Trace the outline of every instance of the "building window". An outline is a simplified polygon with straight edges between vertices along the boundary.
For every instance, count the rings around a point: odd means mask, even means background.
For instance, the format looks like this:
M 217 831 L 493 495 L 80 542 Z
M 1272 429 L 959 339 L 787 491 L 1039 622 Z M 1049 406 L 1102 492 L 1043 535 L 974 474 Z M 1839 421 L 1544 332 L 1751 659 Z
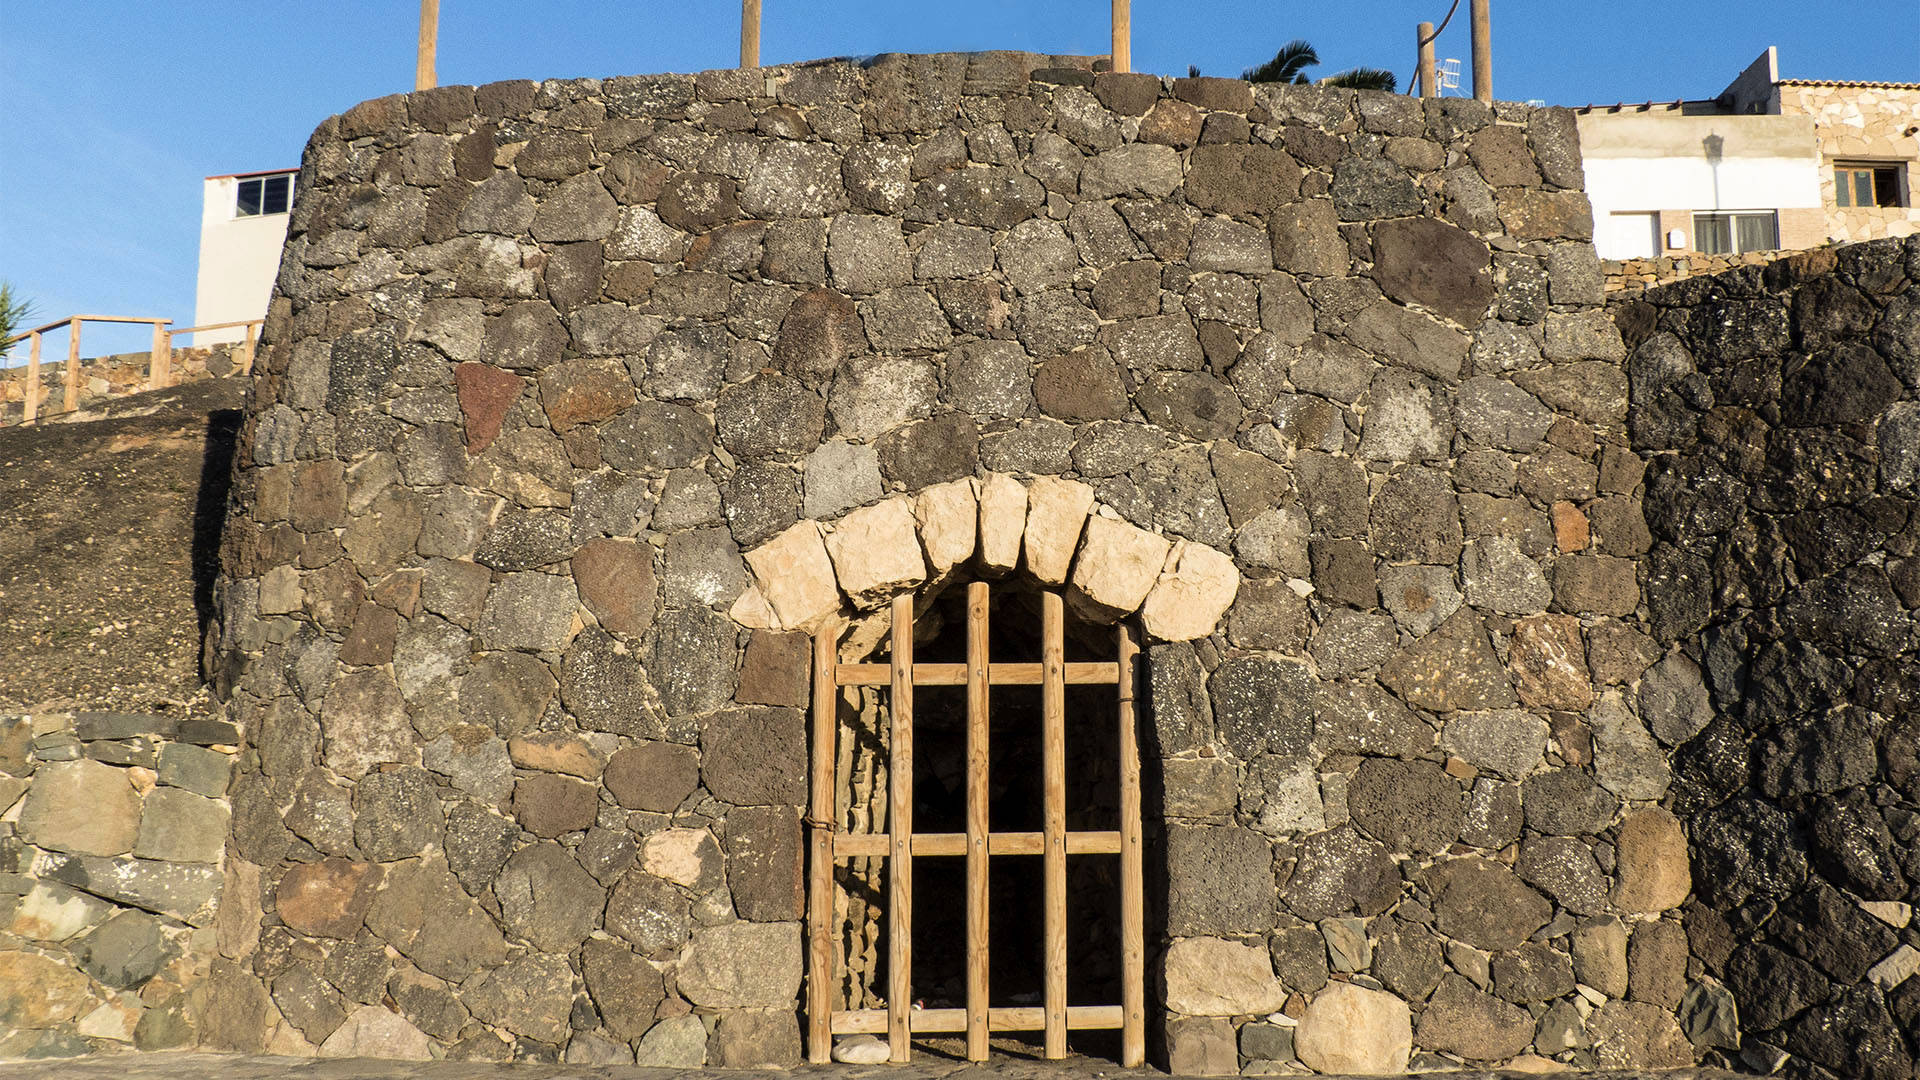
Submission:
M 1836 206 L 1841 207 L 1897 207 L 1905 205 L 1901 189 L 1899 165 L 1855 163 L 1851 164 L 1837 164 L 1834 169 Z
M 1708 255 L 1735 254 L 1779 248 L 1776 212 L 1753 212 L 1694 214 L 1694 230 L 1697 251 Z
M 270 176 L 243 179 L 238 182 L 236 217 L 260 216 L 286 213 L 289 209 L 293 174 L 279 174 Z

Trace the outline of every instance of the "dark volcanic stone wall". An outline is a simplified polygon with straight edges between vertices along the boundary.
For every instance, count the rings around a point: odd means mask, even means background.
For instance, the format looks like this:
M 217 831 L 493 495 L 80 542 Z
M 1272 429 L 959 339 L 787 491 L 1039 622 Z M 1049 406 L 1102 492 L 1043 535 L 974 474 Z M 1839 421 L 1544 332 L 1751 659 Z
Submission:
M 1920 1053 L 1920 937 L 1910 913 L 1920 901 L 1920 639 L 1913 614 L 1920 592 L 1920 239 L 1808 252 L 1783 261 L 1656 289 L 1617 310 L 1631 355 L 1631 429 L 1636 449 L 1650 456 L 1645 505 L 1655 538 L 1646 582 L 1652 632 L 1668 653 L 1641 684 L 1641 713 L 1661 739 L 1677 744 L 1670 804 L 1688 827 L 1696 895 L 1685 915 L 1695 966 L 1731 989 L 1752 1062 L 1770 1064 L 1784 1049 L 1797 1076 L 1908 1078 Z
M 1679 907 L 1691 888 L 1665 760 L 1631 689 L 1655 657 L 1636 571 L 1647 544 L 1639 458 L 1626 446 L 1624 345 L 1605 313 L 1574 127 L 1567 112 L 1206 79 L 1101 74 L 1010 53 L 456 88 L 367 102 L 320 127 L 309 147 L 239 454 L 213 663 L 247 739 L 234 789 L 227 902 L 263 914 L 254 932 L 222 937 L 204 1022 L 213 1045 L 699 1065 L 792 1061 L 802 963 L 798 882 L 808 619 L 870 610 L 945 568 L 952 529 L 986 566 L 1058 583 L 1156 625 L 1152 588 L 1217 600 L 1163 606 L 1207 621 L 1148 641 L 1156 1040 L 1180 1072 L 1375 1071 L 1535 1057 L 1617 1066 L 1689 1064 L 1698 1052 L 1675 1017 L 1690 990 Z

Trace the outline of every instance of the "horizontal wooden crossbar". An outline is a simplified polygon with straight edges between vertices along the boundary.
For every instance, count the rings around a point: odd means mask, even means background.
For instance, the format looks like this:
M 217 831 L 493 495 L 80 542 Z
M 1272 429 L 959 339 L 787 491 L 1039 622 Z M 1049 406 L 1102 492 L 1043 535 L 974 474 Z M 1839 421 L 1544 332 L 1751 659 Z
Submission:
M 910 1030 L 917 1033 L 945 1033 L 965 1031 L 967 1027 L 967 1010 L 963 1008 L 913 1009 L 908 1014 Z M 1035 1031 L 1045 1029 L 1045 1009 L 1041 1007 L 1006 1007 L 987 1009 L 987 1025 L 991 1031 Z M 836 1010 L 832 1015 L 832 1033 L 837 1035 L 887 1032 L 888 1011 L 884 1009 Z M 1066 1027 L 1075 1030 L 1115 1029 L 1123 1027 L 1123 1008 L 1119 1006 L 1079 1006 L 1066 1008 Z
M 917 663 L 911 666 L 913 685 L 963 686 L 968 684 L 968 666 L 960 663 Z M 1064 664 L 1065 684 L 1115 685 L 1119 680 L 1119 665 L 1115 662 L 1073 662 Z M 892 684 L 893 674 L 890 664 L 838 664 L 836 671 L 837 683 L 842 686 L 886 686 Z M 1043 665 L 1039 663 L 993 663 L 988 665 L 988 685 L 1041 685 L 1043 681 Z
M 836 858 L 869 857 L 886 857 L 890 851 L 891 837 L 887 834 L 839 834 L 834 837 L 834 854 Z M 1066 832 L 1066 853 L 1070 855 L 1117 854 L 1122 850 L 1121 834 L 1117 831 Z M 988 855 L 1040 855 L 1044 853 L 1044 834 L 1039 831 L 988 834 Z M 913 856 L 961 856 L 967 854 L 967 836 L 963 833 L 917 833 L 912 836 L 911 852 Z

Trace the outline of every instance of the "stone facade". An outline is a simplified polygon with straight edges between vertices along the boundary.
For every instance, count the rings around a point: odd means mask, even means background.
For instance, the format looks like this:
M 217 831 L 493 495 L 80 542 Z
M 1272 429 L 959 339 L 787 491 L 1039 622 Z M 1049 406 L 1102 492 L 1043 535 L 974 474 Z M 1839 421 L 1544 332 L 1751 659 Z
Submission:
M 238 452 L 207 664 L 236 728 L 15 725 L 0 746 L 0 782 L 37 754 L 32 792 L 15 783 L 9 919 L 81 918 L 4 942 L 0 996 L 25 1041 L 0 1053 L 67 1053 L 133 1043 L 305 1054 L 749 1066 L 798 1058 L 807 631 L 831 616 L 856 620 L 848 660 L 879 642 L 888 598 L 1001 575 L 1064 591 L 1081 619 L 1137 618 L 1147 637 L 1144 693 L 1155 1051 L 1181 1073 L 1360 1072 L 1466 1065 L 1665 1067 L 1784 1048 L 1813 1075 L 1897 1067 L 1916 991 L 1910 910 L 1872 872 L 1913 883 L 1912 664 L 1913 250 L 1845 251 L 1678 285 L 1607 313 L 1570 113 L 1313 88 L 1091 73 L 1085 62 L 1002 53 L 434 90 L 369 102 L 323 124 L 310 143 Z M 239 742 L 231 785 L 166 762 Z M 142 982 L 123 970 L 156 934 L 164 957 Z M 1847 705 L 1781 724 L 1810 691 Z M 1758 862 L 1736 839 L 1776 837 Z
M 982 53 L 655 77 L 453 87 L 370 102 L 324 124 L 310 143 L 240 450 L 212 656 L 248 742 L 228 860 L 257 881 L 260 933 L 215 961 L 205 1032 L 213 1046 L 333 1046 L 372 1002 L 392 1002 L 381 1037 L 451 1055 L 744 1064 L 797 1056 L 801 950 L 796 890 L 805 698 L 790 631 L 934 582 L 1014 568 L 1106 619 L 1140 608 L 1148 632 L 1150 782 L 1165 794 L 1152 835 L 1164 1052 L 1176 1066 L 1213 1072 L 1295 1061 L 1326 1071 L 1557 1058 L 1594 1064 L 1686 1064 L 1696 1056 L 1677 1019 L 1688 864 L 1662 800 L 1670 775 L 1633 688 L 1655 656 L 1636 569 L 1649 541 L 1625 421 L 1624 345 L 1606 315 L 1570 113 L 1221 80 L 1102 74 L 1032 56 Z
M 249 919 L 245 908 L 229 905 L 215 923 L 230 810 L 225 795 L 240 735 L 231 724 L 213 718 L 99 713 L 0 716 L 0 1059 L 52 1057 L 128 1049 L 171 1049 L 195 1044 L 200 988 L 218 937 L 235 931 L 231 921 Z
M 1628 345 L 1633 446 L 1650 459 L 1645 500 L 1654 543 L 1646 565 L 1650 631 L 1662 654 L 1639 683 L 1640 713 L 1658 740 L 1674 747 L 1669 808 L 1685 822 L 1697 892 L 1684 908 L 1690 983 L 1680 1004 L 1690 1032 L 1717 1029 L 1712 1040 L 1728 1041 L 1736 1006 L 1749 1064 L 1765 1067 L 1787 1054 L 1810 1076 L 1909 1078 L 1920 1058 L 1920 932 L 1911 921 L 1920 891 L 1920 569 L 1920 239 L 1830 249 L 1650 291 L 1616 309 Z
M 1920 84 L 1884 84 L 1787 80 L 1775 85 L 1778 113 L 1812 116 L 1822 159 L 1821 191 L 1829 239 L 1844 242 L 1903 237 L 1920 231 L 1920 204 L 1914 199 L 1914 187 L 1920 184 L 1920 138 L 1916 138 L 1916 128 L 1920 128 Z M 1893 165 L 1904 173 L 1904 205 L 1889 207 L 1841 207 L 1837 203 L 1833 167 L 1836 163 Z
M 1652 259 L 1602 260 L 1602 269 L 1606 279 L 1605 290 L 1610 300 L 1625 299 L 1614 294 L 1634 293 L 1689 278 L 1714 275 L 1745 266 L 1761 266 L 1798 254 L 1796 250 L 1752 252 L 1736 255 L 1670 255 Z

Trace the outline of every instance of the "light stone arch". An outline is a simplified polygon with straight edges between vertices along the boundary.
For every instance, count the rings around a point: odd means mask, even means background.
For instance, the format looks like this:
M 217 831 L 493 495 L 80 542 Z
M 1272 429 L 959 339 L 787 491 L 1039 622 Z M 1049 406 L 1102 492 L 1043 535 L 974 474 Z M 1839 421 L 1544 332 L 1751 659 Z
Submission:
M 855 641 L 884 634 L 889 599 L 901 592 L 940 586 L 968 567 L 990 578 L 1020 571 L 1042 586 L 1064 588 L 1068 603 L 1083 617 L 1108 624 L 1138 613 L 1145 634 L 1159 641 L 1186 641 L 1212 634 L 1237 594 L 1241 577 L 1230 556 L 1207 545 L 1142 529 L 1096 499 L 1093 487 L 1077 481 L 1045 476 L 1028 479 L 994 473 L 952 481 L 862 507 L 828 521 L 802 520 L 744 555 L 754 581 L 730 609 L 733 620 L 752 629 L 811 631 L 835 619 L 853 622 Z

